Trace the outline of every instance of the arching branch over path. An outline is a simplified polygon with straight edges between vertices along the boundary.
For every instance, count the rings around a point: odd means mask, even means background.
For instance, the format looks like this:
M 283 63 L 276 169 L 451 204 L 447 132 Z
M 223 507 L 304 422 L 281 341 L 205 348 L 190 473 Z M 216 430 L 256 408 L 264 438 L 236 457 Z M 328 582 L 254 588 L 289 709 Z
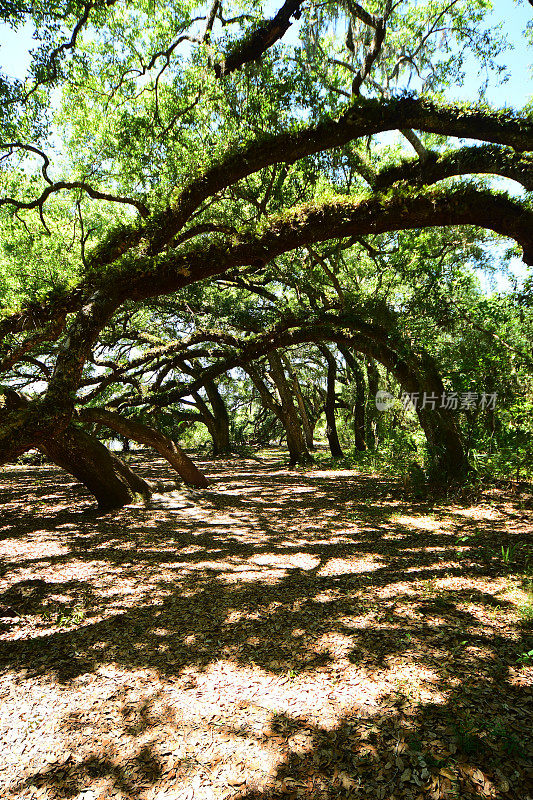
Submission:
M 511 147 L 518 152 L 533 151 L 533 121 L 513 111 L 493 111 L 458 105 L 442 105 L 409 96 L 388 101 L 378 100 L 366 100 L 351 104 L 338 119 L 328 118 L 320 123 L 303 127 L 297 131 L 265 136 L 227 156 L 190 183 L 181 193 L 173 206 L 155 215 L 144 224 L 133 230 L 118 231 L 111 240 L 103 243 L 93 255 L 91 262 L 94 268 L 111 263 L 132 248 L 142 243 L 145 250 L 152 255 L 159 253 L 181 230 L 203 201 L 255 172 L 278 163 L 291 164 L 307 156 L 341 146 L 356 139 L 407 127 L 426 132 L 471 139 Z
M 528 206 L 505 195 L 466 186 L 451 190 L 401 191 L 361 199 L 343 196 L 321 204 L 301 207 L 280 218 L 267 219 L 263 232 L 251 233 L 232 246 L 214 243 L 206 247 L 199 245 L 183 252 L 171 252 L 155 260 L 149 257 L 123 262 L 94 278 L 99 284 L 75 318 L 70 330 L 68 345 L 61 351 L 45 399 L 30 406 L 25 414 L 7 418 L 0 433 L 0 461 L 20 454 L 50 433 L 50 427 L 55 425 L 59 431 L 67 424 L 73 411 L 75 394 L 81 380 L 83 366 L 100 331 L 108 322 L 118 307 L 127 299 L 139 300 L 173 292 L 202 279 L 222 274 L 229 269 L 247 265 L 262 266 L 281 254 L 302 246 L 337 237 L 383 233 L 389 231 L 452 225 L 478 225 L 515 239 L 522 246 L 524 262 L 533 265 L 533 213 Z
M 199 488 L 206 488 L 210 482 L 194 463 L 174 441 L 160 432 L 136 420 L 127 419 L 119 414 L 102 409 L 91 408 L 84 409 L 78 413 L 78 417 L 84 421 L 97 423 L 105 426 L 135 441 L 152 447 L 171 464 L 185 482 L 190 485 Z
M 422 186 L 451 176 L 482 173 L 499 174 L 517 180 L 527 189 L 533 185 L 531 152 L 533 148 L 533 121 L 525 115 L 511 111 L 494 111 L 459 105 L 442 104 L 407 96 L 388 101 L 361 100 L 351 105 L 336 119 L 328 118 L 317 124 L 302 127 L 297 131 L 265 136 L 232 152 L 192 181 L 181 191 L 175 203 L 135 227 L 121 227 L 100 244 L 88 258 L 91 285 L 98 282 L 102 268 L 120 259 L 123 273 L 127 273 L 139 259 L 139 252 L 127 259 L 122 258 L 134 247 L 152 257 L 162 252 L 182 230 L 204 201 L 252 174 L 278 163 L 291 164 L 307 156 L 345 145 L 353 140 L 392 130 L 408 127 L 431 133 L 474 139 L 490 144 L 477 147 L 468 147 L 440 156 L 432 155 L 424 165 L 410 159 L 375 176 L 375 187 L 384 189 L 404 179 Z M 79 310 L 88 292 L 80 286 L 63 298 L 42 307 L 36 306 L 7 317 L 0 324 L 0 337 L 54 321 L 67 311 Z M 512 229 L 501 231 L 493 227 L 497 231 L 513 237 Z M 486 225 L 482 218 L 470 224 Z M 225 245 L 231 247 L 231 236 Z
M 236 340 L 234 351 L 206 368 L 203 375 L 187 384 L 172 387 L 141 397 L 117 398 L 116 404 L 125 407 L 139 405 L 166 406 L 200 389 L 204 381 L 210 380 L 236 367 L 240 367 L 249 373 L 263 401 L 283 421 L 286 428 L 290 428 L 280 406 L 273 401 L 254 368 L 253 362 L 267 354 L 272 364 L 272 355 L 277 349 L 307 343 L 322 345 L 329 342 L 365 355 L 380 363 L 390 371 L 406 393 L 426 394 L 441 397 L 445 391 L 442 378 L 432 358 L 422 349 L 416 350 L 401 332 L 392 312 L 380 308 L 379 318 L 387 317 L 388 327 L 369 321 L 349 312 L 328 313 L 317 319 L 306 316 L 289 315 L 267 331 L 250 337 L 239 346 Z M 461 480 L 469 469 L 461 434 L 456 417 L 448 409 L 437 407 L 433 409 L 418 407 L 417 412 L 420 424 L 424 431 L 435 471 L 453 480 Z M 305 460 L 305 446 L 299 446 L 296 439 L 290 445 L 292 462 Z
M 111 272 L 113 285 L 132 299 L 139 300 L 175 291 L 196 281 L 222 274 L 229 269 L 248 265 L 263 266 L 280 254 L 314 243 L 343 236 L 362 236 L 400 230 L 457 225 L 477 225 L 514 239 L 523 248 L 523 261 L 533 266 L 533 212 L 526 205 L 503 194 L 497 194 L 468 186 L 453 189 L 416 191 L 408 188 L 388 194 L 378 194 L 365 198 L 342 196 L 320 204 L 313 204 L 294 209 L 281 217 L 267 218 L 261 232 L 242 235 L 239 242 L 229 246 L 225 243 L 192 248 L 183 253 L 179 250 L 160 257 L 154 267 L 153 259 L 142 259 Z

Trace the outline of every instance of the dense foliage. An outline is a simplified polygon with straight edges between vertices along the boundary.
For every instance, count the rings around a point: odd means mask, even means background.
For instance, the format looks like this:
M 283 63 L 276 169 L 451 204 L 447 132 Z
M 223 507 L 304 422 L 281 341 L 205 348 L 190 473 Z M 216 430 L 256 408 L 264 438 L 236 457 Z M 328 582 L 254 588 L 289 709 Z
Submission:
M 0 281 L 4 401 L 0 442 L 4 462 L 36 447 L 84 481 L 104 506 L 124 503 L 133 491 L 148 492 L 94 437 L 118 436 L 154 445 L 190 483 L 201 481 L 176 443 L 210 443 L 217 455 L 286 439 L 292 464 L 312 462 L 316 436 L 326 437 L 333 458 L 350 458 L 421 480 L 464 482 L 470 475 L 521 478 L 531 472 L 532 281 L 526 268 L 533 263 L 533 118 L 525 96 L 521 108 L 493 109 L 489 92 L 507 74 L 505 30 L 494 29 L 489 0 L 376 0 L 315 3 L 289 0 L 279 7 L 215 1 L 209 6 L 152 0 L 69 3 L 13 5 L 6 16 L 13 27 L 32 21 L 37 42 L 26 81 L 0 77 L 3 97 Z M 392 395 L 386 411 L 375 408 L 378 390 Z M 519 44 L 527 58 L 530 25 Z M 458 102 L 462 90 L 476 102 Z

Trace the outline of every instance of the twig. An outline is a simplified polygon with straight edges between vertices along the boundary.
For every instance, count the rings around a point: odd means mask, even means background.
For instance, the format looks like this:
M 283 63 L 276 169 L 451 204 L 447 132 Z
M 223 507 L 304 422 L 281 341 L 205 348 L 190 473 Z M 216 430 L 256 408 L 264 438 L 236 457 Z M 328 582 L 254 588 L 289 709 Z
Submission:
M 146 205 L 139 201 L 131 198 L 127 198 L 114 195 L 94 189 L 87 184 L 81 181 L 75 181 L 71 182 L 61 181 L 54 183 L 49 182 L 49 186 L 44 189 L 40 197 L 30 201 L 22 201 L 11 198 L 0 198 L 0 206 L 8 204 L 13 206 L 18 209 L 31 209 L 38 208 L 42 223 L 48 231 L 42 215 L 42 211 L 43 205 L 50 195 L 62 190 L 80 189 L 86 192 L 92 199 L 96 199 L 132 205 L 137 209 L 142 218 L 148 217 L 150 213 Z

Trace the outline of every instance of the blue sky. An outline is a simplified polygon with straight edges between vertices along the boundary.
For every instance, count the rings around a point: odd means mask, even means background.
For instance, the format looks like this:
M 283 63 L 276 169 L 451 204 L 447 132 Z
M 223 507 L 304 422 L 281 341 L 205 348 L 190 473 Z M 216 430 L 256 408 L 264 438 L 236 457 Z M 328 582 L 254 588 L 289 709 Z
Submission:
M 496 25 L 501 23 L 508 42 L 513 48 L 506 52 L 501 60 L 509 67 L 510 77 L 507 82 L 499 85 L 492 84 L 488 93 L 488 99 L 493 105 L 522 107 L 527 99 L 533 97 L 533 48 L 529 47 L 523 32 L 528 22 L 533 21 L 533 7 L 525 0 L 521 0 L 517 3 L 512 0 L 493 0 L 494 9 L 492 13 L 492 17 Z M 461 91 L 462 96 L 466 98 L 471 85 L 474 92 L 480 80 L 476 74 L 466 81 L 465 89 Z
M 508 82 L 501 84 L 491 83 L 488 98 L 492 105 L 522 107 L 527 99 L 533 97 L 532 49 L 528 47 L 523 32 L 528 22 L 533 21 L 533 9 L 527 0 L 493 0 L 494 9 L 491 16 L 495 26 L 502 22 L 508 42 L 514 48 L 506 52 L 502 60 L 508 65 L 511 74 Z M 0 69 L 11 77 L 24 78 L 29 62 L 29 51 L 33 45 L 31 25 L 27 25 L 14 32 L 5 24 L 0 26 Z M 468 75 L 464 87 L 451 88 L 450 94 L 453 99 L 476 99 L 481 78 L 476 74 L 476 70 L 472 68 L 472 73 Z M 268 6 L 278 7 L 274 0 L 269 0 Z

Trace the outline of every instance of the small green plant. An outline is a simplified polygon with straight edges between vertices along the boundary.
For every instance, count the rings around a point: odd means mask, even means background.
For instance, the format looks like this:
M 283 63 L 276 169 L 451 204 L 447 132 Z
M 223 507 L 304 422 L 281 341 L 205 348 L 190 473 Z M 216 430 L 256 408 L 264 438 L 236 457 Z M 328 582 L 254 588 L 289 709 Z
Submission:
M 458 652 L 468 644 L 468 640 L 463 640 L 454 647 L 452 649 L 453 654 Z
M 485 609 L 485 613 L 488 617 L 493 618 L 497 618 L 500 614 L 505 613 L 504 609 L 499 604 L 492 606 L 488 605 Z
M 70 627 L 81 623 L 85 619 L 86 611 L 84 607 L 81 603 L 77 603 L 74 607 L 69 610 L 58 610 L 48 606 L 43 613 L 43 619 L 62 628 Z
M 460 720 L 454 724 L 455 732 L 455 736 L 458 750 L 466 755 L 472 755 L 478 753 L 484 748 L 484 744 L 478 733 L 478 727 L 470 716 L 465 719 Z
M 292 668 L 286 672 L 285 677 L 288 681 L 293 681 L 298 677 L 299 671 L 298 669 Z
M 501 556 L 503 563 L 508 564 L 514 561 L 516 556 L 519 549 L 519 545 L 518 544 L 514 545 L 508 545 L 506 548 L 503 544 L 501 547 Z
M 533 622 L 533 602 L 529 601 L 518 607 L 518 611 L 522 624 L 527 625 L 531 625 Z
M 515 733 L 507 729 L 499 718 L 492 725 L 488 726 L 487 731 L 489 735 L 498 740 L 501 749 L 506 755 L 511 757 L 518 756 L 523 756 L 525 752 L 521 741 Z
M 520 664 L 527 665 L 533 664 L 533 649 L 523 652 L 518 655 L 517 660 Z

